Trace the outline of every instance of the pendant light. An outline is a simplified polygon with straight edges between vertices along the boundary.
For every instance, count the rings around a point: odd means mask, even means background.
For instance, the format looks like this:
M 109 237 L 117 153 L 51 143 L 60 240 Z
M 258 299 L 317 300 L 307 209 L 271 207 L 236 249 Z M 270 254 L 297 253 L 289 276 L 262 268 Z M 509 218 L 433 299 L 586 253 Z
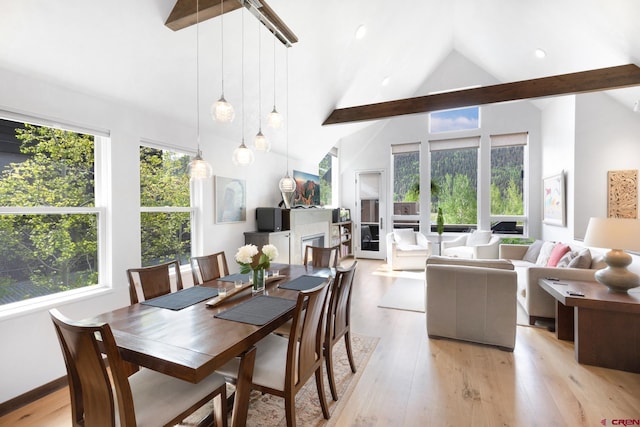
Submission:
M 274 70 L 273 74 L 274 80 L 273 88 L 274 100 L 273 110 L 271 112 L 268 117 L 268 125 L 273 128 L 277 129 L 281 128 L 283 121 L 282 115 L 277 111 L 276 106 L 276 65 L 275 42 L 276 38 L 274 35 L 273 42 L 273 54 L 274 60 L 273 62 L 274 66 Z
M 221 31 L 221 95 L 219 100 L 212 105 L 211 110 L 211 115 L 214 120 L 221 123 L 231 123 L 235 117 L 235 112 L 233 106 L 228 102 L 226 100 L 224 96 L 224 29 L 223 25 L 224 15 L 224 7 L 223 9 L 224 0 L 220 0 L 221 15 L 220 13 L 221 23 L 220 27 Z
M 202 158 L 202 154 L 200 148 L 200 127 L 199 104 L 199 1 L 197 0 L 196 3 L 196 80 L 196 102 L 197 124 L 197 154 L 192 160 L 189 165 L 189 174 L 191 180 L 204 180 L 212 177 L 212 166 Z
M 257 151 L 270 152 L 271 146 L 269 142 L 262 132 L 261 125 L 261 118 L 262 120 L 261 111 L 262 104 L 261 101 L 261 32 L 260 32 L 262 24 L 257 20 L 258 28 L 258 45 L 259 49 L 258 62 L 258 78 L 259 82 L 258 86 L 259 92 L 258 100 L 259 104 L 259 129 L 254 139 L 254 146 Z
M 286 163 L 287 167 L 285 176 L 279 181 L 279 186 L 286 208 L 290 209 L 295 192 L 296 186 L 296 182 L 289 174 L 289 125 L 288 127 L 289 120 L 287 120 L 286 129 Z M 287 115 L 289 117 L 288 77 L 288 51 L 287 49 L 286 58 L 286 93 Z
M 244 17 L 245 15 L 244 8 L 242 8 L 242 42 L 241 57 L 242 55 L 241 64 L 241 82 L 242 104 L 242 141 L 239 147 L 234 150 L 232 158 L 233 163 L 238 166 L 246 166 L 251 165 L 254 161 L 254 153 L 245 145 L 244 136 L 245 107 L 244 96 Z

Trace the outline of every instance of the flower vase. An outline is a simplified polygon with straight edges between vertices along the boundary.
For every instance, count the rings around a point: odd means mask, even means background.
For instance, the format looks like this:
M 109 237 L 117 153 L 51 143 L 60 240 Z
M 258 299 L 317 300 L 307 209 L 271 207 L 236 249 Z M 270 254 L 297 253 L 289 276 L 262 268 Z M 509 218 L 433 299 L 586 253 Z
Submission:
M 263 268 L 257 268 L 253 270 L 253 284 L 252 289 L 253 293 L 258 293 L 263 291 L 265 287 L 265 269 Z

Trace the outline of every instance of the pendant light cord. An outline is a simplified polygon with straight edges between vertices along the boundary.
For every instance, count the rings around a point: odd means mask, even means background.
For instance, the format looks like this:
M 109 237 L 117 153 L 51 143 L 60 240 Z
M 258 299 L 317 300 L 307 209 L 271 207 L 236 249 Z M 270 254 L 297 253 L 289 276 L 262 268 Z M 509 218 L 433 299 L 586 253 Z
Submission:
M 289 83 L 288 79 L 289 71 L 288 48 L 286 48 L 286 68 L 285 72 L 286 82 L 286 93 L 285 91 L 287 115 L 286 120 L 286 144 L 287 162 L 287 166 L 286 177 L 289 173 L 289 125 L 290 120 L 289 111 Z M 275 93 L 275 86 L 274 88 L 274 95 Z M 275 42 L 275 36 L 274 38 L 274 44 Z
M 196 102 L 197 124 L 197 156 L 200 156 L 200 128 L 199 105 L 199 43 L 199 0 L 196 0 Z
M 224 14 L 224 7 L 223 9 L 224 0 L 220 0 L 221 20 L 220 33 L 221 31 L 221 92 L 223 98 L 224 96 L 224 32 L 223 28 Z
M 241 48 L 241 82 L 242 104 L 242 143 L 244 146 L 244 135 L 245 113 L 244 86 L 244 37 L 245 11 L 244 13 L 245 8 L 242 8 L 241 31 L 242 31 L 241 38 L 242 43 Z
M 274 110 L 275 110 L 276 102 L 276 47 L 275 40 L 276 38 L 274 34 L 273 43 L 273 61 L 274 65 L 273 70 L 273 88 L 274 92 L 273 93 L 273 97 L 274 101 L 273 102 L 274 106 Z
M 260 33 L 261 26 L 259 20 L 258 23 L 258 44 L 259 50 L 258 63 L 259 97 L 259 130 L 261 133 L 261 31 Z

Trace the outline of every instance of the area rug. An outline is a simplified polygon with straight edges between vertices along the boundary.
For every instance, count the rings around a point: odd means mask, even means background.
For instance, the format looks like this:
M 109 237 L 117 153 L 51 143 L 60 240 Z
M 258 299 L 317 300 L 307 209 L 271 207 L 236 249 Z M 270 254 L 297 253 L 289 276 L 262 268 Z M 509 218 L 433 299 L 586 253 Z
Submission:
M 352 345 L 353 355 L 357 370 L 354 375 L 351 371 L 343 340 L 334 346 L 334 371 L 337 389 L 339 398 L 337 402 L 332 400 L 325 371 L 324 384 L 326 398 L 331 416 L 329 420 L 324 420 L 318 398 L 315 379 L 311 378 L 296 396 L 296 415 L 297 425 L 315 427 L 330 426 L 349 398 L 377 345 L 379 338 L 364 336 L 352 333 Z M 254 390 L 251 394 L 247 422 L 247 426 L 264 427 L 286 426 L 286 421 L 284 409 L 284 399 Z M 211 406 L 205 406 L 180 424 L 182 426 L 195 426 L 205 415 L 211 411 Z M 228 392 L 233 392 L 233 387 L 228 385 Z
M 425 312 L 425 281 L 422 279 L 408 278 L 402 277 L 395 280 L 392 285 L 382 298 L 378 305 L 378 307 L 420 312 Z

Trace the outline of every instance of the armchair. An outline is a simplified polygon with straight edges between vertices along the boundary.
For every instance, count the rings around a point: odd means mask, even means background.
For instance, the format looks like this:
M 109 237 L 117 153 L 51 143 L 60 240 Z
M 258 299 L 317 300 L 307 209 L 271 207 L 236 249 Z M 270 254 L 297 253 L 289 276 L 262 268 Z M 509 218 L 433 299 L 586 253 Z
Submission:
M 491 235 L 491 231 L 474 230 L 472 233 L 463 234 L 455 239 L 441 242 L 441 256 L 473 259 L 498 259 L 500 237 Z
M 432 252 L 431 244 L 423 234 L 410 229 L 394 229 L 394 231 L 387 234 L 386 238 L 387 256 L 387 264 L 391 270 L 424 270 L 426 261 Z

